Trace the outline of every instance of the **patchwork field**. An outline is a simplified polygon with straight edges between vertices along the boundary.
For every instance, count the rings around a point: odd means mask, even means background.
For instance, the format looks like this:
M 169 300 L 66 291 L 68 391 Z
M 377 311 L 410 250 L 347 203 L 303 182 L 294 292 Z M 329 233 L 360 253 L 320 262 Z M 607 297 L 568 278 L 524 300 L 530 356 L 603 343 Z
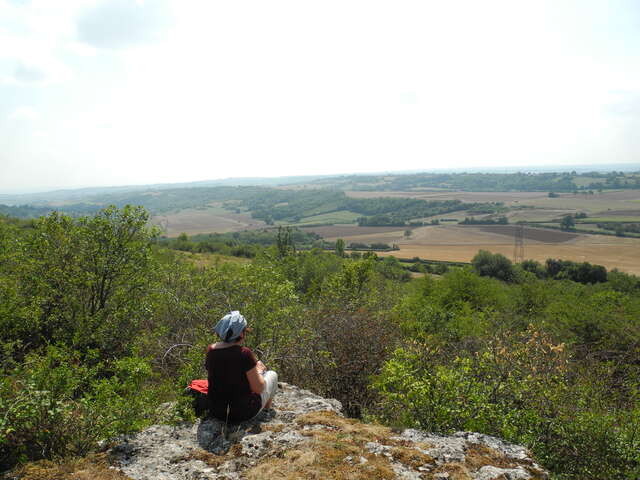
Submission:
M 325 236 L 326 240 L 344 239 L 347 244 L 351 242 L 372 243 L 380 242 L 399 245 L 400 250 L 381 254 L 405 258 L 419 257 L 424 259 L 469 262 L 480 249 L 503 254 L 509 258 L 513 258 L 514 246 L 514 226 L 430 226 L 413 229 L 410 237 L 406 237 L 404 229 L 371 232 L 363 229 L 377 227 L 365 227 L 349 226 L 349 228 L 323 227 L 324 231 L 320 233 L 319 229 L 310 229 Z M 583 261 L 603 265 L 610 269 L 616 268 L 629 273 L 640 274 L 640 239 L 570 233 L 555 230 L 524 227 L 524 255 L 526 259 L 533 259 L 543 262 L 548 258 L 558 258 L 582 262 Z
M 580 262 L 586 261 L 595 264 L 603 265 L 609 269 L 616 268 L 625 272 L 640 275 L 640 242 L 636 241 L 635 245 L 629 244 L 605 243 L 591 243 L 550 245 L 540 244 L 529 245 L 525 244 L 524 251 L 525 258 L 543 262 L 548 258 L 555 258 Z M 502 254 L 512 259 L 514 247 L 512 244 L 492 244 L 488 245 L 401 245 L 399 251 L 391 252 L 395 257 L 408 258 L 418 257 L 427 259 L 447 261 L 460 261 L 469 262 L 480 249 Z M 382 256 L 390 254 L 382 252 Z
M 411 235 L 406 235 L 408 227 L 361 227 L 355 224 L 345 224 L 357 217 L 356 213 L 343 211 L 303 218 L 303 223 L 343 222 L 334 225 L 311 227 L 300 225 L 303 230 L 315 232 L 330 241 L 341 238 L 348 244 L 352 242 L 397 244 L 401 250 L 388 253 L 403 258 L 421 257 L 427 259 L 469 262 L 480 249 L 505 254 L 509 259 L 513 257 L 515 225 L 460 225 L 443 223 L 438 226 L 410 228 Z M 595 222 L 613 221 L 640 222 L 640 190 L 620 190 L 592 194 L 562 194 L 550 199 L 547 192 L 462 192 L 440 191 L 418 192 L 347 192 L 350 196 L 358 198 L 393 197 L 407 197 L 435 200 L 457 199 L 467 202 L 502 202 L 513 209 L 506 214 L 511 224 L 520 220 L 546 222 L 559 219 L 564 215 L 586 212 L 588 217 L 578 221 L 596 228 Z M 551 258 L 559 258 L 577 261 L 586 261 L 640 275 L 640 239 L 572 233 L 549 229 L 524 227 L 525 257 L 541 261 Z M 222 208 L 219 203 L 203 209 L 189 209 L 153 218 L 151 222 L 160 225 L 168 236 L 176 236 L 183 232 L 189 234 L 238 231 L 265 227 L 264 222 L 251 218 L 248 213 L 232 213 Z M 467 212 L 452 212 L 438 217 L 463 219 Z
M 432 191 L 424 192 L 372 192 L 350 191 L 345 193 L 354 198 L 371 198 L 384 197 L 417 198 L 425 200 L 460 200 L 466 202 L 502 202 L 507 206 L 515 209 L 506 214 L 512 224 L 518 221 L 546 221 L 559 218 L 567 214 L 574 214 L 578 212 L 584 212 L 591 216 L 596 216 L 600 218 L 611 216 L 623 217 L 628 221 L 640 221 L 640 190 L 620 190 L 616 191 L 606 191 L 590 195 L 586 193 L 562 193 L 551 199 L 546 192 L 439 192 Z M 440 217 L 455 218 L 464 217 L 465 212 L 455 212 Z

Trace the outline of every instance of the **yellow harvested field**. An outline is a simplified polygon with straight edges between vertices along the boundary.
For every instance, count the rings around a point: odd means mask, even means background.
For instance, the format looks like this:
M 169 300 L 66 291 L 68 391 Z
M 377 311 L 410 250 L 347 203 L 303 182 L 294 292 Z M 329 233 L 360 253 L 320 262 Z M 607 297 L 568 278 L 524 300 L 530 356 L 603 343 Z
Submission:
M 548 258 L 554 258 L 603 265 L 609 269 L 616 268 L 625 272 L 640 275 L 640 243 L 636 245 L 626 245 L 620 246 L 608 244 L 566 245 L 546 245 L 542 244 L 530 245 L 525 245 L 525 258 L 536 260 L 543 263 Z M 487 250 L 493 253 L 500 253 L 512 259 L 514 248 L 513 244 L 493 244 L 480 246 L 448 245 L 436 245 L 430 246 L 422 245 L 401 245 L 400 250 L 388 253 L 380 253 L 380 255 L 393 255 L 400 258 L 410 258 L 417 257 L 433 260 L 470 262 L 474 255 L 481 249 Z
M 371 243 L 380 242 L 399 245 L 400 250 L 379 254 L 407 258 L 417 257 L 434 260 L 469 262 L 480 249 L 502 254 L 510 258 L 514 257 L 514 226 L 457 226 L 434 226 L 414 228 L 409 238 L 404 237 L 404 229 L 396 231 L 354 235 L 341 237 L 348 243 L 353 242 Z M 575 234 L 555 230 L 524 228 L 524 258 L 543 262 L 548 258 L 556 258 L 603 265 L 610 269 L 616 268 L 629 273 L 640 274 L 640 239 L 614 237 L 610 236 Z

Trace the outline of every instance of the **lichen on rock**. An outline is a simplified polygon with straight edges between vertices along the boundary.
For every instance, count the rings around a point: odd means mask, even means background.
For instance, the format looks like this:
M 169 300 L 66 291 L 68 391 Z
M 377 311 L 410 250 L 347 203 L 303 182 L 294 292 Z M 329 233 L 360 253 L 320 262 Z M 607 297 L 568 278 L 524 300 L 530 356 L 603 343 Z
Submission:
M 156 425 L 125 439 L 110 451 L 116 467 L 134 480 L 257 479 L 381 479 L 519 480 L 548 478 L 547 473 L 531 459 L 525 448 L 504 442 L 494 437 L 470 432 L 460 432 L 450 436 L 441 436 L 410 429 L 397 433 L 384 426 L 368 424 L 342 416 L 340 403 L 281 382 L 273 409 L 261 412 L 256 419 L 234 426 L 225 426 L 223 422 L 209 419 L 174 426 Z

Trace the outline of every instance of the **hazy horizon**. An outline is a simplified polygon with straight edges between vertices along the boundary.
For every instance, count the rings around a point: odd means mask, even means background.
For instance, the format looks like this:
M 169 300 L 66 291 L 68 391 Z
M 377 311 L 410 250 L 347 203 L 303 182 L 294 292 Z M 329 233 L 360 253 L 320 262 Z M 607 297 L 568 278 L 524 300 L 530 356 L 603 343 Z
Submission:
M 517 2 L 507 0 L 434 2 L 327 1 L 320 4 L 297 0 L 231 3 L 167 0 L 0 0 L 0 192 L 28 192 L 89 187 L 175 183 L 235 177 L 270 177 L 448 169 L 513 169 L 552 165 L 569 170 L 574 164 L 620 165 L 640 162 L 640 6 L 634 0 L 584 0 Z
M 320 175 L 281 175 L 256 177 L 252 176 L 246 176 L 215 178 L 202 178 L 178 182 L 114 184 L 96 184 L 90 185 L 49 187 L 11 190 L 12 189 L 0 190 L 0 196 L 5 195 L 37 194 L 58 191 L 92 189 L 122 189 L 138 187 L 151 187 L 157 185 L 169 185 L 200 184 L 210 182 L 221 182 L 234 180 L 265 179 L 284 179 L 351 176 L 349 175 L 407 175 L 417 173 L 459 173 L 463 172 L 476 173 L 515 173 L 520 171 L 532 173 L 555 172 L 567 172 L 575 170 L 577 173 L 593 171 L 606 172 L 614 170 L 628 172 L 640 171 L 640 163 L 627 163 L 605 165 L 601 164 L 581 165 L 559 165 L 555 166 L 545 165 L 530 165 L 499 167 L 444 168 L 440 169 L 397 171 L 391 170 L 387 171 L 347 172 L 342 172 Z M 247 184 L 251 182 L 241 182 Z

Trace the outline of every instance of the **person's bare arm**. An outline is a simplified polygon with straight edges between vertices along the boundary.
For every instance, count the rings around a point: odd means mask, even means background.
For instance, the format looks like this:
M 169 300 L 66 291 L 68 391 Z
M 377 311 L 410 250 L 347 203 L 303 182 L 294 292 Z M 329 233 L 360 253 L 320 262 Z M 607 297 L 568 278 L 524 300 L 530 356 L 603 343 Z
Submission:
M 255 367 L 248 371 L 246 373 L 250 388 L 254 393 L 261 394 L 265 387 L 265 383 L 264 379 L 259 370 L 260 365 L 256 365 Z M 261 366 L 264 368 L 264 365 Z

